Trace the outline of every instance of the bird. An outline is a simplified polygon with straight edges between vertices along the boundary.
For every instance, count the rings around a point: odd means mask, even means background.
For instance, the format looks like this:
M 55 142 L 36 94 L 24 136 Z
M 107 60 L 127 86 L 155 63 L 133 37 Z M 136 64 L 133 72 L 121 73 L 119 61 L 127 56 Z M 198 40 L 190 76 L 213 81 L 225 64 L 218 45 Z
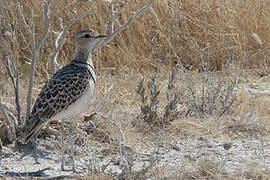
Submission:
M 76 172 L 74 162 L 74 153 L 72 137 L 72 129 L 74 118 L 79 114 L 80 114 L 91 98 L 94 91 L 96 80 L 94 65 L 91 55 L 95 47 L 101 38 L 105 38 L 106 36 L 91 29 L 83 29 L 74 34 L 75 52 L 74 59 L 58 70 L 47 82 L 43 87 L 40 92 L 32 108 L 31 114 L 17 134 L 17 141 L 23 144 L 27 144 L 32 138 L 34 141 L 36 135 L 45 124 L 52 120 L 61 120 L 61 133 L 62 151 L 61 170 L 64 170 L 64 124 L 63 126 L 65 120 L 70 119 L 69 137 L 71 149 L 72 162 L 72 168 L 73 172 Z

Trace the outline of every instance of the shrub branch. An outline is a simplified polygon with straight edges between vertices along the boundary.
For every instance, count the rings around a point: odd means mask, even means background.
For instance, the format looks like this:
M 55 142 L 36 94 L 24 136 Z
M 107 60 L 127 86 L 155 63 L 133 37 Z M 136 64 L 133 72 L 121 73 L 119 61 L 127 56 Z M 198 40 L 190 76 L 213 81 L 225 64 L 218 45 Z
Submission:
M 19 74 L 17 70 L 15 65 L 14 64 L 10 62 L 10 60 L 9 56 L 6 56 L 6 68 L 9 76 L 12 82 L 15 94 L 15 98 L 17 113 L 17 121 L 14 122 L 16 126 L 20 125 L 22 124 L 21 117 L 21 107 L 19 99 L 19 81 L 18 74 Z M 15 80 L 14 78 L 14 74 L 13 76 L 11 68 L 10 64 L 12 64 L 12 68 L 15 74 Z
M 94 51 L 98 50 L 99 49 L 111 41 L 112 39 L 113 38 L 123 30 L 128 27 L 128 26 L 135 18 L 143 13 L 146 9 L 150 8 L 154 1 L 155 0 L 150 0 L 147 4 L 137 11 L 132 15 L 128 18 L 127 22 L 119 27 L 116 31 L 112 33 L 105 39 L 95 46 Z M 113 18 L 114 18 L 114 16 L 110 17 Z M 110 21 L 113 22 L 113 20 Z
M 27 26 L 27 28 L 32 35 L 33 50 L 32 55 L 31 72 L 30 70 L 29 82 L 27 100 L 26 119 L 28 119 L 30 115 L 32 103 L 33 84 L 34 80 L 34 76 L 37 58 L 39 52 L 41 47 L 43 44 L 49 33 L 50 28 L 49 15 L 49 10 L 53 0 L 48 0 L 46 4 L 45 5 L 44 12 L 44 16 L 45 26 L 44 31 L 42 35 L 39 39 L 37 44 L 35 47 L 35 43 L 34 36 L 35 32 L 30 30 L 29 26 Z

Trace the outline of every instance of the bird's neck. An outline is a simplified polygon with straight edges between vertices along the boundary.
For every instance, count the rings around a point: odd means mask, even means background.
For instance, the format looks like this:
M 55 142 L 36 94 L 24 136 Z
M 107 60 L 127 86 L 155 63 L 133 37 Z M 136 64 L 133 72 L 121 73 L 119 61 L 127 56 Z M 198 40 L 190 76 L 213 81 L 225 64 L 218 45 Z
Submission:
M 85 63 L 90 64 L 92 66 L 93 66 L 93 62 L 91 56 L 91 50 L 85 49 L 81 49 L 77 51 L 75 55 L 75 60 Z

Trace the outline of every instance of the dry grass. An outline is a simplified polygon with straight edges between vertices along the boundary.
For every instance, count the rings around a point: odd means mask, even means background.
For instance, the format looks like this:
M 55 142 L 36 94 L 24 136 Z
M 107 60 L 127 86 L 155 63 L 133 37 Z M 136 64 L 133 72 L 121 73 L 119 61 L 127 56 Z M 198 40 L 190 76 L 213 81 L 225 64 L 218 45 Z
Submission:
M 178 64 L 191 69 L 202 69 L 202 64 L 207 64 L 207 69 L 221 69 L 223 64 L 228 61 L 243 65 L 248 68 L 255 68 L 260 67 L 264 68 L 265 73 L 268 73 L 269 59 L 269 36 L 270 26 L 267 20 L 270 16 L 269 6 L 269 2 L 260 0 L 260 1 L 255 0 L 247 1 L 242 0 L 236 1 L 232 0 L 212 1 L 209 0 L 201 1 L 194 0 L 190 1 L 165 1 L 157 0 L 151 10 L 146 12 L 132 23 L 130 27 L 114 38 L 112 42 L 101 50 L 101 53 L 97 53 L 96 67 L 115 67 L 120 70 L 124 67 L 139 69 L 149 70 L 166 71 L 168 65 L 173 65 Z M 54 16 L 52 25 L 51 32 L 43 47 L 39 56 L 38 67 L 38 74 L 47 79 L 50 65 L 50 54 L 54 48 L 54 44 L 55 33 L 60 29 L 59 24 L 59 17 L 63 18 L 64 24 L 71 20 L 76 14 L 80 14 L 94 6 L 96 7 L 90 14 L 73 25 L 67 36 L 69 37 L 59 55 L 59 62 L 63 64 L 69 61 L 73 51 L 72 34 L 82 28 L 93 28 L 102 33 L 108 33 L 110 16 L 109 9 L 109 4 L 105 1 L 94 1 L 86 3 L 80 3 L 74 0 L 70 0 L 63 3 L 63 8 L 54 9 L 60 6 L 61 1 L 55 1 L 53 5 L 53 11 Z M 25 61 L 30 61 L 31 55 L 30 38 L 19 14 L 17 1 L 12 0 L 8 1 L 1 0 L 1 28 L 2 34 L 8 31 L 15 32 L 16 38 L 12 51 L 14 55 L 14 59 L 21 69 Z M 35 30 L 37 37 L 41 34 L 43 27 L 43 16 L 42 1 L 36 0 L 21 1 L 21 5 L 27 21 L 31 24 L 31 17 L 34 16 Z M 117 5 L 116 26 L 123 24 L 131 13 L 148 1 L 145 0 L 125 5 Z M 12 48 L 5 45 L 0 50 L 2 55 L 5 48 Z M 3 68 L 0 72 L 3 73 Z

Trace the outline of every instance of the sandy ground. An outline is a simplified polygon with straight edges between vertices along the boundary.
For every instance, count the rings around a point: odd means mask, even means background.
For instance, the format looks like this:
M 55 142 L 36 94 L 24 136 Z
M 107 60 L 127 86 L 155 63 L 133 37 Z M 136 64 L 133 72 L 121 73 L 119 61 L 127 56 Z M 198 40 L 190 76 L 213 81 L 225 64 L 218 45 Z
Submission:
M 206 167 L 205 171 L 222 171 L 232 175 L 240 175 L 247 173 L 254 168 L 258 169 L 259 173 L 264 172 L 266 173 L 262 176 L 266 179 L 270 177 L 270 139 L 260 140 L 238 140 L 230 142 L 225 142 L 211 141 L 200 137 L 199 139 L 191 142 L 175 142 L 175 144 L 171 144 L 171 148 L 161 148 L 157 151 L 153 149 L 153 151 L 145 152 L 143 154 L 135 155 L 134 166 L 134 170 L 138 170 L 143 168 L 143 164 L 149 163 L 150 159 L 149 155 L 155 153 L 158 158 L 158 161 L 156 167 L 160 172 L 159 177 L 171 177 L 179 175 L 183 168 L 191 173 L 192 171 L 196 171 L 198 164 Z M 43 171 L 44 172 L 38 174 L 43 177 L 72 175 L 70 160 L 70 157 L 67 157 L 66 167 L 67 171 L 61 171 L 60 164 L 60 157 L 61 152 L 53 150 L 55 149 L 52 144 L 57 144 L 58 141 L 51 139 L 46 140 L 41 140 L 39 143 L 37 153 L 26 151 L 21 153 L 15 152 L 14 154 L 10 153 L 5 153 L 2 158 L 2 172 L 6 173 L 6 176 L 25 176 L 25 173 Z M 98 153 L 96 148 L 93 148 L 92 151 L 88 151 L 87 154 L 83 155 L 77 153 L 75 162 L 77 173 L 81 175 L 88 175 L 96 171 L 97 172 L 106 166 L 104 172 L 115 176 L 121 174 L 121 167 L 112 161 L 118 156 L 106 156 L 99 152 Z M 76 150 L 81 149 L 77 145 Z

